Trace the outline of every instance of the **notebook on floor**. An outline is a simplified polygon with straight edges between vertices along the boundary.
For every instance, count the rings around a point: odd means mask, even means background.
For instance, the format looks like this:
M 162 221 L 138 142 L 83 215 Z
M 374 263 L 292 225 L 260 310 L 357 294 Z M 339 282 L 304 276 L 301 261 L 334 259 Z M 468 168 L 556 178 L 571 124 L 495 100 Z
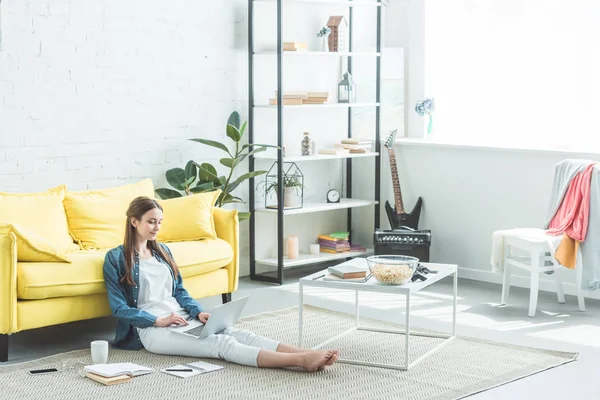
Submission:
M 175 365 L 175 366 L 164 368 L 159 371 L 168 374 L 173 375 L 182 378 L 187 378 L 198 375 L 219 370 L 225 368 L 222 366 L 208 363 L 200 361 L 192 363 Z M 176 370 L 185 370 L 190 369 L 193 371 L 173 371 Z

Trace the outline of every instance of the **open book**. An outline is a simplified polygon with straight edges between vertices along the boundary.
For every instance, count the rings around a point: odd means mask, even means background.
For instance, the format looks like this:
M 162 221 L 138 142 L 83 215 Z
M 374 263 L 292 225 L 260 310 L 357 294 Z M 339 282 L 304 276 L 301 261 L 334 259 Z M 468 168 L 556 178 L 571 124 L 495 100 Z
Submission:
M 222 366 L 208 363 L 200 361 L 192 363 L 175 365 L 175 366 L 165 368 L 160 370 L 161 372 L 172 375 L 182 378 L 186 378 L 194 376 L 201 374 L 219 370 L 225 368 Z M 175 371 L 180 370 L 182 371 Z
M 113 363 L 111 364 L 96 364 L 83 367 L 85 371 L 100 376 L 109 378 L 118 376 L 122 375 L 137 376 L 152 373 L 156 370 L 149 368 L 137 364 L 131 363 Z

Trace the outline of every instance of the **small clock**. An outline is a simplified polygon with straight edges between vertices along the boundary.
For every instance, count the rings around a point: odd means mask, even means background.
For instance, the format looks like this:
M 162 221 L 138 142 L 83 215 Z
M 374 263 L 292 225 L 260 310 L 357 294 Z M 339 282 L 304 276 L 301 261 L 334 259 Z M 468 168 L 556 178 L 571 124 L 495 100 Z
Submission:
M 332 189 L 327 192 L 327 202 L 330 203 L 339 203 L 341 198 L 340 192 L 339 191 L 335 189 Z

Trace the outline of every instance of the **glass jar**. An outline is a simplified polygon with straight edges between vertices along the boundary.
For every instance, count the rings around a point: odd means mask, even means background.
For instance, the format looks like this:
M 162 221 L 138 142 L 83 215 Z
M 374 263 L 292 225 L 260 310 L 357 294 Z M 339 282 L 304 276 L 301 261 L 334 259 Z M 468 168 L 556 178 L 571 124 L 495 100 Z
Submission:
M 309 132 L 304 132 L 304 135 L 301 144 L 301 155 L 304 156 L 310 156 L 314 154 L 314 151 L 313 142 Z

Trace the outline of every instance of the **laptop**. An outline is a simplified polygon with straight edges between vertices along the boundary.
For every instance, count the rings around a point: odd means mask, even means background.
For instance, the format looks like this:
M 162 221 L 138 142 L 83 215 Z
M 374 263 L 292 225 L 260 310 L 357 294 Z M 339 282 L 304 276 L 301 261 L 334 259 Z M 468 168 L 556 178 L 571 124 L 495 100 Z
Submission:
M 237 322 L 249 296 L 246 296 L 215 307 L 212 311 L 209 319 L 205 325 L 196 318 L 189 321 L 189 325 L 168 327 L 168 329 L 173 332 L 201 339 L 205 338 L 213 334 L 219 333 L 232 326 Z

